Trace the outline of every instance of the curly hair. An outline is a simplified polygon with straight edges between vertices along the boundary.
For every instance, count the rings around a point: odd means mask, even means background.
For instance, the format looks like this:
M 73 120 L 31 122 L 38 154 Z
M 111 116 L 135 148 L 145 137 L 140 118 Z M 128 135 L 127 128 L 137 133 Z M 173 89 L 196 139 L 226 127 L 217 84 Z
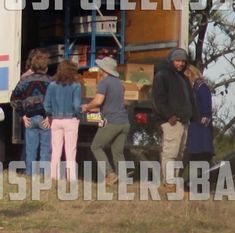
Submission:
M 56 73 L 53 79 L 58 83 L 59 83 L 63 85 L 67 84 L 71 84 L 75 82 L 76 82 L 77 71 L 77 67 L 76 64 L 69 60 L 64 60 L 58 65 Z
M 34 57 L 38 50 L 36 49 L 31 49 L 28 55 L 28 57 L 26 61 L 25 69 L 27 70 L 31 68 L 32 57 L 33 58 Z
M 49 59 L 49 54 L 46 50 L 40 49 L 35 49 L 37 50 L 33 53 L 31 62 L 31 66 L 30 68 L 35 72 L 46 72 L 48 67 Z

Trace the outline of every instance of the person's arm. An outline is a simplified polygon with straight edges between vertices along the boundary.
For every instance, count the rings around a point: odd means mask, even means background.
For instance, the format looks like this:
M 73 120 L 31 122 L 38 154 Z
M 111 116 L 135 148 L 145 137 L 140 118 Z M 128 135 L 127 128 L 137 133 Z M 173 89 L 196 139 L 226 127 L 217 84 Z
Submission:
M 208 88 L 207 84 L 204 83 L 198 88 L 197 93 L 197 95 L 199 100 L 200 110 L 200 118 L 201 116 L 200 122 L 206 126 L 208 126 L 210 123 L 212 119 L 212 102 L 211 93 L 209 87 Z
M 191 85 L 188 78 L 185 77 L 185 78 L 188 88 L 190 96 L 190 98 L 192 109 L 192 116 L 190 120 L 191 122 L 196 121 L 198 121 L 199 115 L 198 108 L 196 104 L 196 98 L 194 90 Z
M 82 111 L 84 112 L 95 109 L 101 106 L 104 101 L 105 97 L 108 87 L 107 85 L 108 85 L 106 81 L 105 80 L 101 80 L 103 81 L 100 81 L 97 87 L 97 92 L 94 98 L 91 102 L 87 104 L 82 106 Z
M 25 112 L 23 106 L 24 93 L 27 91 L 23 88 L 28 84 L 24 81 L 19 81 L 12 93 L 12 94 L 10 98 L 10 102 L 12 107 L 15 108 L 16 112 L 21 116 L 24 123 L 25 127 L 30 127 L 31 125 L 31 119 L 25 115 Z
M 102 105 L 103 102 L 105 97 L 103 94 L 99 94 L 97 93 L 94 98 L 91 102 L 82 106 L 82 111 L 85 112 L 96 109 L 101 105 Z
M 10 103 L 13 108 L 15 108 L 16 112 L 22 117 L 23 117 L 25 113 L 23 107 L 23 87 L 22 82 L 18 82 L 18 83 L 15 88 L 12 92 L 10 99 Z
M 76 115 L 77 117 L 80 113 L 81 103 L 81 85 L 78 83 L 76 83 L 76 86 L 73 92 L 73 107 Z
M 158 72 L 155 77 L 153 82 L 152 91 L 152 95 L 153 107 L 157 114 L 159 114 L 166 119 L 170 120 L 173 116 L 176 122 L 177 118 L 170 108 L 168 100 L 168 87 L 166 82 L 164 82 L 164 79 L 168 78 L 163 74 L 164 73 Z
M 204 82 L 199 88 L 197 94 L 200 101 L 201 113 L 200 113 L 202 117 L 208 117 L 210 118 L 212 114 L 212 102 L 211 93 L 209 88 Z

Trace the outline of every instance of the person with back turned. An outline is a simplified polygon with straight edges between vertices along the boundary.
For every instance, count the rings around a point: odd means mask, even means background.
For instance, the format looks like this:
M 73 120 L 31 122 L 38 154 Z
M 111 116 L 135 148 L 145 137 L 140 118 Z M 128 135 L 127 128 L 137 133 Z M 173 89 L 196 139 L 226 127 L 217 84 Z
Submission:
M 116 70 L 117 64 L 115 60 L 109 57 L 105 57 L 102 59 L 97 59 L 96 63 L 100 69 L 102 80 L 98 83 L 96 96 L 91 102 L 81 107 L 84 113 L 100 106 L 102 116 L 106 119 L 107 123 L 105 126 L 99 128 L 92 142 L 91 149 L 97 161 L 106 161 L 106 176 L 105 180 L 107 185 L 111 185 L 117 182 L 118 162 L 125 160 L 123 152 L 125 143 L 130 127 L 127 112 L 124 105 L 124 88 L 119 78 L 119 74 Z M 104 149 L 109 143 L 111 148 L 114 164 L 114 168 L 112 167 L 104 150 Z

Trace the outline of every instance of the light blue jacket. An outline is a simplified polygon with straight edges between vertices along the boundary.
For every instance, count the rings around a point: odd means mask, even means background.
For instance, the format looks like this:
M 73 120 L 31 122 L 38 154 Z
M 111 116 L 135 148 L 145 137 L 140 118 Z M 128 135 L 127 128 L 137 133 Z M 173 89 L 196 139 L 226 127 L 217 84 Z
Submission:
M 44 102 L 44 108 L 48 116 L 52 116 L 52 118 L 71 118 L 75 117 L 79 118 L 80 116 L 81 94 L 81 88 L 80 84 L 76 83 L 63 85 L 55 82 L 51 82 L 47 89 L 47 90 Z

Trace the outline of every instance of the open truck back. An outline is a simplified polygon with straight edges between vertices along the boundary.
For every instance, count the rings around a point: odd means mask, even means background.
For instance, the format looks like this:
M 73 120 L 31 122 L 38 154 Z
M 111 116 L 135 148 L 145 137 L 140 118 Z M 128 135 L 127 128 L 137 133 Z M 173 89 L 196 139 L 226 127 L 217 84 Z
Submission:
M 109 50 L 115 46 L 118 50 L 112 55 L 117 56 L 118 61 L 124 65 L 133 64 L 152 64 L 157 70 L 157 65 L 161 60 L 165 58 L 170 49 L 176 46 L 187 48 L 188 34 L 188 2 L 183 0 L 182 2 L 184 10 L 176 10 L 172 2 L 172 10 L 164 10 L 162 6 L 163 1 L 159 1 L 157 9 L 146 11 L 141 10 L 141 0 L 136 0 L 136 9 L 127 11 L 120 10 L 120 1 L 115 1 L 116 8 L 113 12 L 106 9 L 106 5 L 102 2 L 100 10 L 108 17 L 115 15 L 115 22 L 109 22 L 112 26 L 114 32 L 107 31 L 103 22 L 97 23 L 99 15 L 98 11 L 94 10 L 83 11 L 79 5 L 81 1 L 68 0 L 64 0 L 62 8 L 56 11 L 54 1 L 50 1 L 49 9 L 39 10 L 35 10 L 31 1 L 27 1 L 24 9 L 15 11 L 6 9 L 4 0 L 0 4 L 0 103 L 3 107 L 7 118 L 3 123 L 0 123 L 0 145 L 1 161 L 3 161 L 4 155 L 4 147 L 5 141 L 9 148 L 11 148 L 10 143 L 22 142 L 21 123 L 15 114 L 13 114 L 9 102 L 11 93 L 20 78 L 21 69 L 25 61 L 30 50 L 37 47 L 46 47 L 59 44 L 63 46 L 63 50 L 57 49 L 58 53 L 52 56 L 52 62 L 49 68 L 50 74 L 54 74 L 58 62 L 65 58 L 71 58 L 72 49 L 78 46 L 78 48 L 86 44 L 90 46 L 86 55 L 87 63 L 84 63 L 84 57 L 79 57 L 83 59 L 80 64 L 81 68 L 78 72 L 82 72 L 95 65 L 94 61 L 105 46 L 105 51 Z M 152 107 L 150 99 L 146 99 L 142 100 L 137 98 L 134 100 L 127 100 L 127 106 L 131 127 L 130 132 L 126 146 L 127 150 L 131 148 L 141 148 L 141 153 L 145 152 L 147 154 L 154 148 L 157 139 L 154 136 L 154 130 L 150 121 L 152 111 Z M 79 160 L 85 160 L 90 152 L 89 147 L 97 128 L 98 124 L 87 122 L 84 116 L 84 121 L 80 124 L 78 146 Z M 7 150 L 7 160 L 9 161 L 15 158 L 12 154 L 11 150 Z M 82 27 L 80 18 L 88 20 Z M 121 47 L 116 43 L 116 38 L 120 41 Z M 115 40 L 111 34 L 117 35 Z M 125 73 L 124 78 L 129 75 Z M 62 48 L 58 46 L 55 48 Z

